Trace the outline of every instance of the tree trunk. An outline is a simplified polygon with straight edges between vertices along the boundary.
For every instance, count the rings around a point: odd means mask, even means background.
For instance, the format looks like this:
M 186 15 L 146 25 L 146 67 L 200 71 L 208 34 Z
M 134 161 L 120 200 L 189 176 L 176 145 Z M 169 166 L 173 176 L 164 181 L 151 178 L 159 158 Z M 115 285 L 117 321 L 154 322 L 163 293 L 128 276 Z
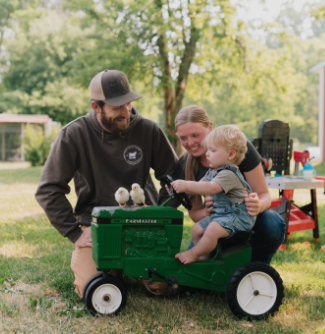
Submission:
M 163 64 L 163 69 L 162 82 L 164 93 L 164 100 L 166 123 L 166 130 L 168 138 L 173 146 L 175 148 L 175 140 L 176 136 L 174 123 L 175 115 L 175 91 L 172 80 L 171 75 L 171 69 L 172 65 L 169 61 L 165 43 L 164 36 L 161 35 L 158 40 L 159 51 Z
M 175 98 L 176 100 L 175 109 L 173 113 L 174 116 L 173 121 L 173 125 L 176 116 L 179 111 L 182 107 L 182 103 L 184 96 L 188 80 L 189 70 L 194 58 L 196 50 L 196 45 L 198 41 L 200 36 L 200 32 L 195 27 L 192 22 L 190 42 L 185 43 L 185 48 L 184 52 L 179 71 L 179 74 L 176 85 L 176 94 Z M 179 157 L 183 150 L 179 138 L 175 135 L 175 141 L 174 147 L 176 152 Z
M 176 89 L 174 89 L 171 80 L 171 65 L 168 60 L 167 53 L 164 53 L 166 56 L 164 60 L 164 76 L 170 80 L 163 81 L 164 94 L 165 98 L 166 124 L 166 129 L 168 137 L 179 157 L 182 153 L 182 147 L 179 139 L 176 134 L 175 123 L 175 118 L 177 114 L 182 107 L 182 103 L 186 89 L 190 67 L 196 52 L 196 44 L 200 36 L 199 32 L 193 25 L 191 28 L 191 34 L 190 41 L 185 44 L 185 48 L 180 67 L 178 78 L 176 84 Z M 163 40 L 161 38 L 159 45 L 162 49 L 164 46 Z M 161 51 L 160 55 L 164 54 Z
M 182 152 L 182 147 L 179 139 L 176 134 L 175 123 L 175 118 L 177 114 L 182 107 L 182 103 L 187 83 L 190 67 L 196 52 L 196 45 L 200 35 L 200 31 L 195 26 L 193 21 L 191 22 L 190 37 L 189 43 L 185 41 L 185 33 L 184 36 L 184 43 L 185 47 L 181 63 L 180 65 L 178 78 L 174 89 L 174 83 L 171 76 L 172 65 L 169 61 L 168 56 L 168 52 L 166 47 L 165 36 L 160 33 L 158 40 L 159 53 L 163 64 L 162 69 L 163 73 L 162 78 L 162 82 L 164 93 L 164 99 L 166 123 L 166 130 L 168 138 L 175 150 L 177 155 L 180 156 Z M 156 0 L 157 7 L 162 8 L 162 4 L 161 0 Z

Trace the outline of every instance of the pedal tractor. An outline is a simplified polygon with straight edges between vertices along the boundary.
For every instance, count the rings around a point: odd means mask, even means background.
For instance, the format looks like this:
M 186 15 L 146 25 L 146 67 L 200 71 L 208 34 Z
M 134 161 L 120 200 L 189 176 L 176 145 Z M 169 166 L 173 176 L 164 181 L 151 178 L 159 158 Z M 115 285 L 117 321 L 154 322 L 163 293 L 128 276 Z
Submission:
M 165 180 L 172 192 L 170 198 L 161 206 L 139 207 L 95 207 L 92 212 L 93 220 L 91 224 L 93 247 L 93 256 L 97 269 L 104 273 L 95 275 L 89 279 L 84 288 L 83 297 L 89 311 L 93 313 L 106 314 L 118 313 L 127 303 L 127 292 L 123 282 L 107 273 L 112 269 L 121 271 L 127 276 L 162 282 L 166 282 L 171 293 L 177 293 L 179 285 L 225 292 L 228 304 L 233 313 L 238 317 L 258 320 L 274 314 L 279 308 L 284 296 L 284 289 L 282 279 L 274 268 L 262 262 L 251 262 L 251 248 L 248 242 L 253 232 L 238 232 L 229 238 L 221 239 L 209 260 L 200 260 L 185 266 L 174 257 L 180 250 L 183 231 L 183 212 L 164 205 L 174 196 L 178 198 L 187 209 L 191 209 L 191 203 L 185 193 L 177 194 L 170 185 L 172 179 L 166 175 Z

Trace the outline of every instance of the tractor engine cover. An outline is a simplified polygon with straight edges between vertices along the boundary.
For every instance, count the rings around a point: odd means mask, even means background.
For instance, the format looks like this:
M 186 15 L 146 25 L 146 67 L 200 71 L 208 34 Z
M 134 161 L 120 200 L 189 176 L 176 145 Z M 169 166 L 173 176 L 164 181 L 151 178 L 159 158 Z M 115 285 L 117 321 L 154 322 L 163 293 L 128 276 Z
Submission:
M 123 208 L 117 207 L 95 207 L 92 212 L 93 219 L 91 224 L 93 247 L 93 257 L 97 268 L 106 269 L 124 269 L 125 262 L 132 259 L 136 262 L 147 259 L 173 257 L 180 251 L 183 229 L 183 212 L 170 207 L 151 206 L 153 207 L 127 207 Z

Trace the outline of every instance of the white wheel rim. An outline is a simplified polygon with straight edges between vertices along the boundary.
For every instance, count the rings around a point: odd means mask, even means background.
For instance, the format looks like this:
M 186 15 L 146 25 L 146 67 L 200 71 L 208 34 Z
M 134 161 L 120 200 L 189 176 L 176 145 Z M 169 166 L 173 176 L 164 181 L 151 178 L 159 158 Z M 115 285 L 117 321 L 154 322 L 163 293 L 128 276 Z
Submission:
M 253 315 L 260 315 L 265 313 L 269 311 L 273 306 L 276 300 L 277 294 L 277 289 L 276 285 L 274 281 L 267 273 L 261 272 L 256 271 L 249 274 L 244 277 L 241 281 L 238 287 L 237 292 L 237 298 L 239 306 L 248 314 Z
M 92 304 L 97 313 L 104 314 L 110 314 L 115 312 L 120 306 L 122 302 L 122 294 L 118 287 L 114 285 L 110 284 L 103 284 L 97 288 L 94 292 L 92 296 Z

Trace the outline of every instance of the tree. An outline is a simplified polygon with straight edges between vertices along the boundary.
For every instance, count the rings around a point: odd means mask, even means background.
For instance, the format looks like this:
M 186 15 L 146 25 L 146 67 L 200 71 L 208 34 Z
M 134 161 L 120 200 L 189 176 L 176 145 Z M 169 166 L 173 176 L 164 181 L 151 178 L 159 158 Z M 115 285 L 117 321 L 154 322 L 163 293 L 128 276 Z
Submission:
M 321 20 L 325 18 L 325 5 L 323 5 L 325 4 L 321 5 L 316 9 L 312 11 L 312 16 L 315 17 L 316 20 Z
M 84 31 L 74 22 L 74 18 L 67 18 L 53 11 L 28 9 L 29 10 L 16 10 L 11 16 L 13 20 L 11 27 L 14 33 L 5 42 L 5 51 L 2 56 L 1 60 L 3 71 L 2 77 L 3 85 L 2 100 L 0 104 L 0 112 L 36 114 L 47 114 L 56 121 L 66 124 L 77 117 L 83 115 L 89 108 L 89 94 L 79 85 L 71 82 L 71 69 L 70 64 L 73 60 L 75 55 L 84 50 L 88 46 L 84 41 Z
M 1 0 L 0 3 L 0 53 L 3 39 L 4 32 L 7 26 L 9 21 L 10 15 L 15 9 L 15 7 L 16 7 L 14 2 L 10 2 L 5 0 Z
M 315 36 L 320 37 L 325 31 L 325 7 L 318 3 L 311 4 L 305 3 L 299 11 L 295 7 L 294 1 L 286 3 L 276 19 L 276 21 L 283 27 L 284 27 L 289 34 L 294 34 L 300 37 L 301 40 L 306 40 L 307 38 L 311 38 Z M 309 25 L 310 29 L 306 29 Z M 322 14 L 324 10 L 324 15 Z
M 104 1 L 78 1 L 68 4 L 70 9 L 82 9 L 96 25 L 96 31 L 102 32 L 101 37 L 91 55 L 96 64 L 102 63 L 123 70 L 128 76 L 131 81 L 136 77 L 138 81 L 149 77 L 154 88 L 163 92 L 166 130 L 169 139 L 179 153 L 180 147 L 176 136 L 174 122 L 175 117 L 182 105 L 188 81 L 190 75 L 199 75 L 205 72 L 205 78 L 210 77 L 209 81 L 215 81 L 221 66 L 230 67 L 235 65 L 242 71 L 245 65 L 245 52 L 244 39 L 240 34 L 242 22 L 235 22 L 235 7 L 227 0 L 174 1 L 168 0 L 146 0 L 130 1 L 110 0 Z M 83 55 L 87 60 L 90 55 Z M 89 68 L 84 71 L 89 72 Z
M 311 67 L 325 59 L 325 19 L 317 20 L 311 16 L 311 5 L 304 5 L 300 11 L 295 10 L 293 2 L 287 2 L 276 20 L 278 32 L 277 34 L 268 34 L 267 41 L 267 45 L 271 48 L 275 49 L 278 54 L 285 52 L 288 65 L 296 72 L 291 83 L 295 86 L 291 93 L 290 101 L 283 103 L 281 109 L 286 105 L 286 110 L 290 110 L 293 105 L 294 110 L 291 116 L 286 118 L 290 122 L 291 136 L 304 143 L 317 143 L 318 123 L 318 104 L 317 100 L 318 92 L 318 76 L 308 71 Z M 320 9 L 320 3 L 312 5 Z M 274 104 L 277 99 L 272 99 L 270 104 Z M 309 25 L 312 28 L 307 31 L 305 27 Z
M 269 38 L 266 45 L 253 37 L 249 26 L 238 20 L 235 7 L 230 0 L 152 0 L 148 1 L 140 0 L 74 0 L 66 1 L 62 9 L 62 0 L 25 0 L 26 9 L 17 9 L 11 14 L 9 24 L 12 30 L 11 35 L 5 38 L 0 60 L 1 74 L 1 89 L 0 112 L 46 114 L 64 124 L 89 110 L 88 91 L 89 82 L 95 74 L 106 68 L 122 70 L 126 73 L 133 89 L 143 94 L 144 98 L 134 102 L 144 116 L 158 121 L 165 128 L 169 138 L 179 154 L 180 146 L 175 135 L 174 118 L 181 106 L 195 103 L 205 107 L 215 126 L 235 122 L 250 138 L 256 136 L 259 123 L 269 117 L 289 121 L 292 132 L 299 140 L 316 142 L 317 120 L 315 112 L 315 77 L 307 72 L 324 55 L 323 48 L 324 38 L 320 36 L 301 41 L 304 14 L 292 11 L 289 4 L 279 16 L 273 39 Z M 57 11 L 43 9 L 48 7 L 57 9 Z
M 4 35 L 4 33 L 10 24 L 11 19 L 12 21 L 11 14 L 16 10 L 21 10 L 21 9 L 25 10 L 28 8 L 32 8 L 41 7 L 39 1 L 37 0 L 0 0 L 0 53 Z
M 186 104 L 197 104 L 203 106 L 207 111 L 214 125 L 235 124 L 245 133 L 248 139 L 258 136 L 258 127 L 262 121 L 272 118 L 286 122 L 290 121 L 290 127 L 297 127 L 304 123 L 302 116 L 296 113 L 296 106 L 302 92 L 302 86 L 305 82 L 305 77 L 296 72 L 291 60 L 292 49 L 288 46 L 275 50 L 263 45 L 252 39 L 248 39 L 246 71 L 238 72 L 236 67 L 219 70 L 218 81 L 210 85 L 202 79 L 200 89 L 192 82 L 197 79 L 192 77 L 189 82 L 189 88 L 185 100 Z

